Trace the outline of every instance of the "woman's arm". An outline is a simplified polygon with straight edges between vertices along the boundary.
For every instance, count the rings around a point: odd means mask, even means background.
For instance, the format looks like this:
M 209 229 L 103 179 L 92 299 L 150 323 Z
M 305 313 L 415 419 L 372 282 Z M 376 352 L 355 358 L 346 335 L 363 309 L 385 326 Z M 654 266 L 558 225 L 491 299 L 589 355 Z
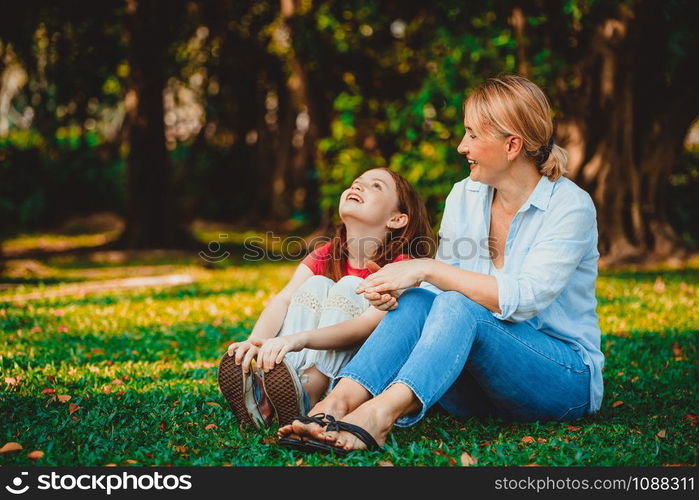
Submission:
M 269 339 L 262 343 L 258 355 L 258 363 L 264 370 L 268 371 L 281 362 L 285 354 L 289 352 L 299 351 L 305 348 L 320 350 L 345 349 L 363 342 L 374 330 L 386 313 L 371 306 L 367 311 L 355 318 L 330 326 Z
M 421 281 L 426 281 L 445 291 L 450 290 L 459 292 L 493 312 L 500 313 L 497 279 L 493 276 L 461 269 L 433 259 L 424 259 L 427 261 L 424 266 L 423 277 Z
M 468 271 L 431 259 L 421 259 L 390 264 L 368 277 L 358 288 L 358 292 L 367 294 L 378 293 L 389 293 L 394 290 L 406 288 L 420 281 L 427 281 L 445 291 L 449 290 L 458 291 L 493 312 L 496 318 L 515 322 L 524 321 L 533 317 L 550 305 L 566 286 L 585 253 L 595 246 L 597 239 L 596 217 L 591 200 L 589 204 L 572 204 L 555 211 L 555 216 L 541 228 L 534 244 L 529 249 L 517 273 L 503 272 L 497 277 Z

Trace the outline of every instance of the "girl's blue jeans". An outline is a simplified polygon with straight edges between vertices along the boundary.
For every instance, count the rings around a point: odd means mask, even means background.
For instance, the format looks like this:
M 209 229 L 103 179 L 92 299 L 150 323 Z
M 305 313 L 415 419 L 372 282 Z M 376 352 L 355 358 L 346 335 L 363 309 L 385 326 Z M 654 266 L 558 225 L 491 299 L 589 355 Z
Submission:
M 359 351 L 338 376 L 355 380 L 375 397 L 393 384 L 402 383 L 409 387 L 422 405 L 419 413 L 402 416 L 395 425 L 406 427 L 417 423 L 434 404 L 438 403 L 451 414 L 461 417 L 490 415 L 510 420 L 528 421 L 565 420 L 577 418 L 587 413 L 590 399 L 590 373 L 576 346 L 541 332 L 526 323 L 511 323 L 497 319 L 486 308 L 455 291 L 448 291 L 438 294 L 419 288 L 412 288 L 400 295 L 398 308 L 388 313 Z

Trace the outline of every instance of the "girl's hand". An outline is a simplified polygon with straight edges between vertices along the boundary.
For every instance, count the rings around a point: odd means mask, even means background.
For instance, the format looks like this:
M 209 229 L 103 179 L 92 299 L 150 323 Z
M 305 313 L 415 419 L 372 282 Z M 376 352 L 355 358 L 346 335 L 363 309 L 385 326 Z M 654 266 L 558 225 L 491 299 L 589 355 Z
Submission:
M 382 311 L 387 311 L 392 310 L 397 308 L 398 304 L 397 298 L 400 294 L 397 292 L 383 293 L 373 292 L 367 292 L 363 294 L 365 297 L 373 307 Z
M 356 289 L 356 293 L 364 293 L 368 300 L 371 300 L 367 294 L 376 293 L 384 294 L 394 292 L 398 292 L 413 286 L 423 280 L 426 274 L 427 267 L 433 259 L 415 259 L 391 263 L 386 265 L 366 278 Z
M 248 373 L 252 359 L 253 359 L 257 356 L 261 342 L 256 340 L 248 340 L 233 343 L 228 346 L 228 356 L 235 356 L 235 362 L 238 366 L 242 364 L 242 369 L 244 373 Z
M 266 372 L 274 368 L 277 364 L 281 363 L 286 353 L 298 351 L 302 350 L 306 344 L 302 334 L 293 334 L 285 336 L 272 338 L 264 341 L 257 355 L 257 364 Z

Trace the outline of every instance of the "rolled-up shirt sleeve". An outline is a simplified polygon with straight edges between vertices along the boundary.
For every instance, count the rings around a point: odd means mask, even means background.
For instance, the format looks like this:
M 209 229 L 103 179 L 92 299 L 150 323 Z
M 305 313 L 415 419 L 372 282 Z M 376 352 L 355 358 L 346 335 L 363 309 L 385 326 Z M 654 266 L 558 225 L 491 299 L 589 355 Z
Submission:
M 538 236 L 528 251 L 521 268 L 516 274 L 504 272 L 497 276 L 498 297 L 500 313 L 492 313 L 496 318 L 513 322 L 525 321 L 537 315 L 554 301 L 565 288 L 585 254 L 597 239 L 596 215 L 594 205 L 589 204 L 566 207 L 562 211 L 556 210 L 545 220 Z

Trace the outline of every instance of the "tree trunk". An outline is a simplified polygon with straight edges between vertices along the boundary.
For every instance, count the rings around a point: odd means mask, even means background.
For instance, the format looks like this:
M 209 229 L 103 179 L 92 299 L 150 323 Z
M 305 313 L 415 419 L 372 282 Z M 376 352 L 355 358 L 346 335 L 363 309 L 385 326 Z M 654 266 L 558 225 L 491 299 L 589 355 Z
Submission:
M 162 62 L 166 52 L 166 34 L 160 14 L 161 4 L 152 0 L 127 0 L 126 12 L 129 38 L 130 88 L 126 97 L 129 150 L 127 161 L 127 204 L 126 227 L 118 245 L 130 248 L 170 248 L 191 243 L 186 229 L 180 226 L 171 193 L 172 169 L 168 153 L 165 147 L 163 93 L 165 78 Z
M 570 152 L 569 176 L 590 193 L 597 207 L 600 238 L 599 248 L 606 264 L 630 261 L 655 260 L 684 255 L 686 247 L 668 220 L 665 205 L 667 199 L 668 177 L 673 168 L 685 134 L 699 108 L 696 92 L 684 81 L 690 81 L 691 68 L 682 68 L 674 77 L 674 83 L 668 84 L 661 63 L 665 55 L 670 26 L 662 22 L 662 5 L 658 2 L 638 2 L 633 9 L 622 4 L 615 15 L 603 19 L 590 40 L 587 55 L 575 70 L 583 85 L 563 97 L 563 116 L 558 125 L 559 138 Z

